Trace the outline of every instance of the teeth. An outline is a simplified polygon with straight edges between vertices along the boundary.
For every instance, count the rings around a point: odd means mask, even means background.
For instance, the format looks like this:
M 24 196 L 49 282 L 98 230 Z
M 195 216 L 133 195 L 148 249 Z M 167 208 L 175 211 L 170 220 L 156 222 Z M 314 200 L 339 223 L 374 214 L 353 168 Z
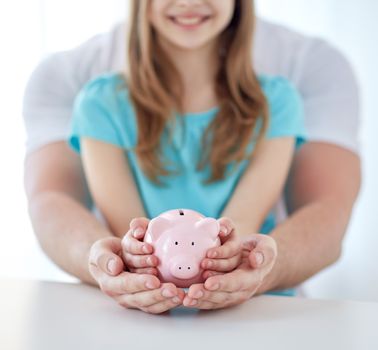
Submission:
M 203 17 L 191 17 L 193 18 L 176 17 L 175 20 L 177 23 L 185 25 L 195 25 L 201 23 L 203 19 Z

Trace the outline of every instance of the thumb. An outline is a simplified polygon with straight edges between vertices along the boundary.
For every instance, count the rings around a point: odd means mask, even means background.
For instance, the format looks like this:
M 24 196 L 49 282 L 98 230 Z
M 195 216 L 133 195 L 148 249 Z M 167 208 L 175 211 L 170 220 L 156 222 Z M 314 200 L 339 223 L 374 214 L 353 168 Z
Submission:
M 252 238 L 248 241 L 244 242 L 243 247 L 248 253 L 248 259 L 250 264 L 252 268 L 259 268 L 272 265 L 275 261 L 277 256 L 277 244 L 273 238 L 267 235 L 259 234 L 254 234 Z
M 95 242 L 92 247 L 90 251 L 89 262 L 91 266 L 95 268 L 97 276 L 100 273 L 105 273 L 112 276 L 116 276 L 122 272 L 124 268 L 124 264 L 123 261 L 118 254 L 120 254 L 122 248 L 121 245 L 121 239 L 114 237 L 108 237 Z
M 98 257 L 97 262 L 97 267 L 103 272 L 112 276 L 114 276 L 118 275 L 122 272 L 124 268 L 124 264 L 122 260 L 118 255 L 110 253 L 103 253 Z

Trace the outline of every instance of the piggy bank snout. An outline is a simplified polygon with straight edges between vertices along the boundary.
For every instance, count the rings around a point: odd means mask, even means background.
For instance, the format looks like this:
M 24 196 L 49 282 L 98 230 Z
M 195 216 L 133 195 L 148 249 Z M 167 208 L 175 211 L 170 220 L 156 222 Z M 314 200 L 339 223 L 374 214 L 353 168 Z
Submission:
M 194 256 L 190 255 L 182 255 L 174 257 L 170 260 L 169 268 L 172 275 L 173 276 L 180 279 L 189 279 L 193 278 L 197 276 L 199 272 L 199 261 Z

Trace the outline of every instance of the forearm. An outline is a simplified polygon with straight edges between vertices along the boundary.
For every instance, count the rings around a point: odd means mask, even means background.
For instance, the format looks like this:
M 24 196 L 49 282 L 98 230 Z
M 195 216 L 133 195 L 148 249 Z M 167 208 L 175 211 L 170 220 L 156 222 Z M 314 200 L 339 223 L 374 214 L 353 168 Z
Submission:
M 97 240 L 112 235 L 83 205 L 71 197 L 61 192 L 45 191 L 35 195 L 29 199 L 29 213 L 35 233 L 42 248 L 47 255 L 59 266 L 64 270 L 87 283 L 95 284 L 94 280 L 90 274 L 88 268 L 88 258 L 91 245 Z
M 294 287 L 336 261 L 340 255 L 342 242 L 349 220 L 352 208 L 352 204 L 340 203 L 340 199 L 330 197 L 315 201 L 304 206 L 296 211 L 285 221 L 272 231 L 271 236 L 276 240 L 278 248 L 278 254 L 276 263 L 272 270 L 265 280 L 259 291 L 261 293 L 271 290 L 283 289 Z

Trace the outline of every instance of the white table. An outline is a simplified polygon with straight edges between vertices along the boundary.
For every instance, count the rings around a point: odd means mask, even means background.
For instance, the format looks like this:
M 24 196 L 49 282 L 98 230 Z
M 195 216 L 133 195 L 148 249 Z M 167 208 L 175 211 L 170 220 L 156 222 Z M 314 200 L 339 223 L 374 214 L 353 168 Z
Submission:
M 0 350 L 48 350 L 147 349 L 225 349 L 230 350 L 243 349 L 274 350 L 283 349 L 330 349 L 334 350 L 343 349 L 378 349 L 378 303 L 303 299 L 299 298 L 264 296 L 254 298 L 240 306 L 218 311 L 197 311 L 192 309 L 180 308 L 163 315 L 151 315 L 135 310 L 127 310 L 120 307 L 115 302 L 95 288 L 86 285 L 33 281 L 10 280 L 2 279 L 0 283 Z

